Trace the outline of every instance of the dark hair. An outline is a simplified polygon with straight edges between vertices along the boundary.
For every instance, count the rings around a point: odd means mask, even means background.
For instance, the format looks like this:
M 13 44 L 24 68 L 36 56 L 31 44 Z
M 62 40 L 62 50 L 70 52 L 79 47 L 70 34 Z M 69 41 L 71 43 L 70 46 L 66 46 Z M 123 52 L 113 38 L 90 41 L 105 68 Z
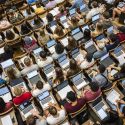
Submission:
M 93 92 L 97 92 L 99 90 L 99 86 L 98 83 L 94 82 L 91 83 L 90 81 L 90 85 L 89 83 L 91 89 Z
M 62 54 L 64 51 L 64 46 L 60 43 L 58 42 L 55 46 L 55 50 L 57 54 Z
M 119 72 L 124 73 L 125 73 L 125 62 L 121 67 L 121 71 Z
M 50 13 L 49 12 L 46 16 L 48 22 L 52 22 L 54 18 L 52 14 Z
M 109 35 L 110 40 L 113 42 L 115 42 L 117 39 L 117 35 L 113 33 Z
M 64 75 L 62 69 L 60 67 L 56 67 L 55 70 L 56 75 L 56 79 L 60 80 L 61 81 L 65 80 L 64 79 Z
M 49 108 L 49 113 L 53 116 L 57 115 L 57 109 L 55 107 L 51 106 Z
M 25 23 L 21 25 L 21 33 L 24 35 L 29 33 L 30 31 L 30 30 L 27 25 L 26 23 Z
M 27 8 L 26 11 L 30 16 L 31 12 L 30 8 Z
M 78 68 L 76 61 L 73 59 L 71 59 L 70 62 L 70 69 L 75 70 Z
M 11 30 L 7 30 L 6 33 L 6 37 L 9 41 L 10 40 L 14 39 L 15 35 Z
M 67 99 L 72 102 L 75 102 L 77 99 L 76 94 L 73 92 L 71 91 L 67 93 Z
M 4 73 L 3 72 L 3 70 L 1 66 L 0 68 L 0 74 Z
M 91 7 L 97 8 L 98 7 L 98 3 L 95 1 L 93 1 L 91 5 L 93 6 Z
M 124 115 L 125 117 L 125 105 L 122 110 L 122 112 Z
M 84 37 L 88 37 L 86 38 L 90 37 L 91 39 L 91 31 L 89 29 L 85 29 L 84 32 Z
M 59 8 L 60 13 L 64 14 L 62 13 L 64 13 L 64 8 L 65 7 L 61 6 Z
M 34 24 L 36 25 L 40 25 L 41 23 L 40 19 L 38 18 L 34 18 Z
M 45 51 L 41 51 L 40 54 L 40 58 L 41 56 L 44 60 L 45 59 L 47 55 Z
M 34 116 L 33 115 L 29 115 L 31 116 L 28 116 L 26 120 L 27 124 L 28 125 L 36 125 L 36 120 Z
M 5 110 L 6 104 L 2 97 L 0 97 L 0 112 L 3 112 Z
M 123 33 L 125 33 L 125 26 L 122 26 L 118 27 L 118 30 Z
M 106 69 L 104 65 L 100 64 L 99 67 L 99 69 L 100 73 L 104 73 Z
M 89 53 L 86 55 L 86 60 L 89 62 L 91 62 L 93 57 L 93 55 Z
M 106 19 L 109 19 L 110 17 L 109 11 L 108 13 L 107 11 L 103 13 L 103 17 Z
M 77 46 L 76 41 L 73 37 L 70 36 L 68 39 L 68 44 L 67 48 L 71 50 L 72 49 L 73 49 Z
M 36 84 L 36 86 L 39 90 L 43 89 L 43 82 L 42 81 L 38 81 Z

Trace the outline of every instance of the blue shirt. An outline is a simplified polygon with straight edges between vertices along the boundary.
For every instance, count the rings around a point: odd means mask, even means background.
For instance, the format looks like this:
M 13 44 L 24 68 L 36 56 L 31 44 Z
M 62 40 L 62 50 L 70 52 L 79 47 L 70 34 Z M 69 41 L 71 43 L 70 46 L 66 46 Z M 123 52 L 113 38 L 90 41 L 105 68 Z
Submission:
M 33 3 L 37 1 L 35 0 L 27 0 L 28 4 L 32 4 Z
M 74 3 L 70 9 L 77 8 L 78 8 L 85 3 L 84 2 L 83 0 L 74 0 Z

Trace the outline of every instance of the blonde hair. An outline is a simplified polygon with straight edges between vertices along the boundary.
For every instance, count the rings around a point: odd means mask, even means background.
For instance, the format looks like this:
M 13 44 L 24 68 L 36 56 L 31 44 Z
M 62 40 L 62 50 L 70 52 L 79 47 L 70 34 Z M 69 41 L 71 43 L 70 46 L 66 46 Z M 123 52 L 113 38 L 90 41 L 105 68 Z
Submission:
M 30 58 L 26 58 L 24 59 L 24 63 L 26 66 L 30 66 L 31 65 L 31 61 Z
M 22 93 L 22 89 L 19 87 L 14 87 L 14 93 L 16 96 L 20 96 Z

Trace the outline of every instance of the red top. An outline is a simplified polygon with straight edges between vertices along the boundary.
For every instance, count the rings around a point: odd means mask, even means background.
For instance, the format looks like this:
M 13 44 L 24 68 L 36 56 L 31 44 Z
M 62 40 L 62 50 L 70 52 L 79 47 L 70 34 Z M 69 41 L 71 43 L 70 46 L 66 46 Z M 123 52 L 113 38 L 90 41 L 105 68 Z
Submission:
M 74 106 L 73 107 L 71 103 L 66 103 L 64 106 L 66 110 L 68 113 L 72 113 L 76 112 L 81 109 L 82 109 L 82 108 L 85 104 L 86 102 L 84 98 L 81 98 L 77 99 L 77 104 Z
M 86 90 L 84 94 L 85 99 L 86 101 L 90 101 L 94 100 L 101 94 L 101 90 L 99 88 L 97 92 L 93 92 L 90 90 Z
M 15 105 L 19 105 L 28 100 L 32 97 L 32 94 L 30 92 L 26 92 L 24 93 L 20 96 L 14 98 L 13 101 Z

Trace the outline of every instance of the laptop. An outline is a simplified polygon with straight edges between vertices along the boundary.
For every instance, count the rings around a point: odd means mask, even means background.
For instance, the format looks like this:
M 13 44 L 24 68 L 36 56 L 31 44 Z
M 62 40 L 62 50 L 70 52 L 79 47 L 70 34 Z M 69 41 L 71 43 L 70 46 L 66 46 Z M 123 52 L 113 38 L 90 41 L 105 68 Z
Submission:
M 33 53 L 37 56 L 39 56 L 40 52 L 44 50 L 40 47 L 35 49 L 34 48 Z
M 57 22 L 55 20 L 50 23 L 50 27 L 53 33 L 55 31 L 57 24 Z
M 85 30 L 86 29 L 90 29 L 88 25 L 86 23 L 82 28 L 83 34 Z
M 74 8 L 72 9 L 70 9 L 69 12 L 70 16 L 75 16 L 76 12 L 76 9 Z
M 116 105 L 118 103 L 115 101 L 120 100 L 120 95 L 116 90 L 112 89 L 108 94 L 107 96 L 107 100 L 111 102 L 111 103 Z
M 97 23 L 100 18 L 100 14 L 99 13 L 93 16 L 92 17 L 92 23 L 95 24 Z
M 55 71 L 54 68 L 53 64 L 49 64 L 43 67 L 44 72 L 48 79 L 52 78 L 54 74 Z
M 0 55 L 4 53 L 5 53 L 4 48 L 3 46 L 1 49 L 0 47 Z
M 77 41 L 83 38 L 83 34 L 80 29 L 79 27 L 71 31 L 71 34 L 76 41 Z
M 83 75 L 84 74 L 80 73 L 78 74 L 72 78 L 72 81 L 74 85 L 75 85 L 78 90 L 80 90 L 87 85 L 88 85 L 87 80 Z
M 89 41 L 85 43 L 85 48 L 88 53 L 92 54 L 96 52 L 97 50 L 95 46 L 93 41 L 91 40 L 89 40 Z
M 11 100 L 12 100 L 11 94 L 8 88 L 7 87 L 3 87 L 1 88 L 0 89 L 0 97 L 2 97 L 6 103 L 10 101 Z
M 107 54 L 102 57 L 101 56 L 100 63 L 106 67 L 106 68 L 115 63 L 114 62 L 111 58 L 110 59 L 109 53 Z
M 123 50 L 123 48 L 124 47 L 120 46 L 114 49 L 114 54 L 117 58 L 118 57 L 122 55 L 125 54 Z
M 66 54 L 64 54 L 58 58 L 58 61 L 62 69 L 67 69 L 69 66 L 69 60 L 67 58 Z
M 94 108 L 98 115 L 101 120 L 105 119 L 108 115 L 107 116 L 106 109 L 108 109 L 107 105 L 103 103 L 105 102 L 101 101 L 95 106 L 94 107 Z
M 61 22 L 65 28 L 69 28 L 69 26 L 67 22 L 67 17 L 66 16 L 62 16 L 60 19 Z
M 101 34 L 95 38 L 96 41 L 99 40 L 105 39 L 105 35 L 103 34 Z
M 64 100 L 66 97 L 68 92 L 73 91 L 71 87 L 69 85 L 67 80 L 63 82 L 56 87 L 57 91 L 57 92 L 62 100 Z
M 123 8 L 125 4 L 124 2 L 119 2 L 118 6 L 119 8 Z
M 48 105 L 51 101 L 51 103 L 55 103 L 54 99 L 53 98 L 50 94 L 49 91 L 46 91 L 38 95 L 38 99 L 43 109 L 45 109 L 50 105 Z
M 28 102 L 26 102 L 22 104 L 19 106 L 20 112 L 21 110 L 22 116 L 23 114 L 26 119 L 29 115 L 33 115 L 32 114 L 30 111 L 36 108 L 35 107 L 32 103 Z
M 47 42 L 47 46 L 51 54 L 53 54 L 55 52 L 55 48 L 56 42 L 55 40 L 51 40 Z
M 107 30 L 107 34 L 109 35 L 113 33 L 114 33 L 114 26 L 110 26 Z
M 36 82 L 41 81 L 39 74 L 36 70 L 33 71 L 27 74 L 27 77 L 32 85 L 38 83 Z
M 76 48 L 71 51 L 72 59 L 73 57 L 76 61 L 78 57 L 79 58 L 81 59 L 79 60 L 84 60 L 83 57 L 83 55 L 81 55 L 78 48 Z
M 80 5 L 80 12 L 84 12 L 88 10 L 87 6 L 85 5 L 87 4 L 82 3 L 84 4 Z
M 66 37 L 60 40 L 61 44 L 65 47 L 68 46 L 68 38 Z

